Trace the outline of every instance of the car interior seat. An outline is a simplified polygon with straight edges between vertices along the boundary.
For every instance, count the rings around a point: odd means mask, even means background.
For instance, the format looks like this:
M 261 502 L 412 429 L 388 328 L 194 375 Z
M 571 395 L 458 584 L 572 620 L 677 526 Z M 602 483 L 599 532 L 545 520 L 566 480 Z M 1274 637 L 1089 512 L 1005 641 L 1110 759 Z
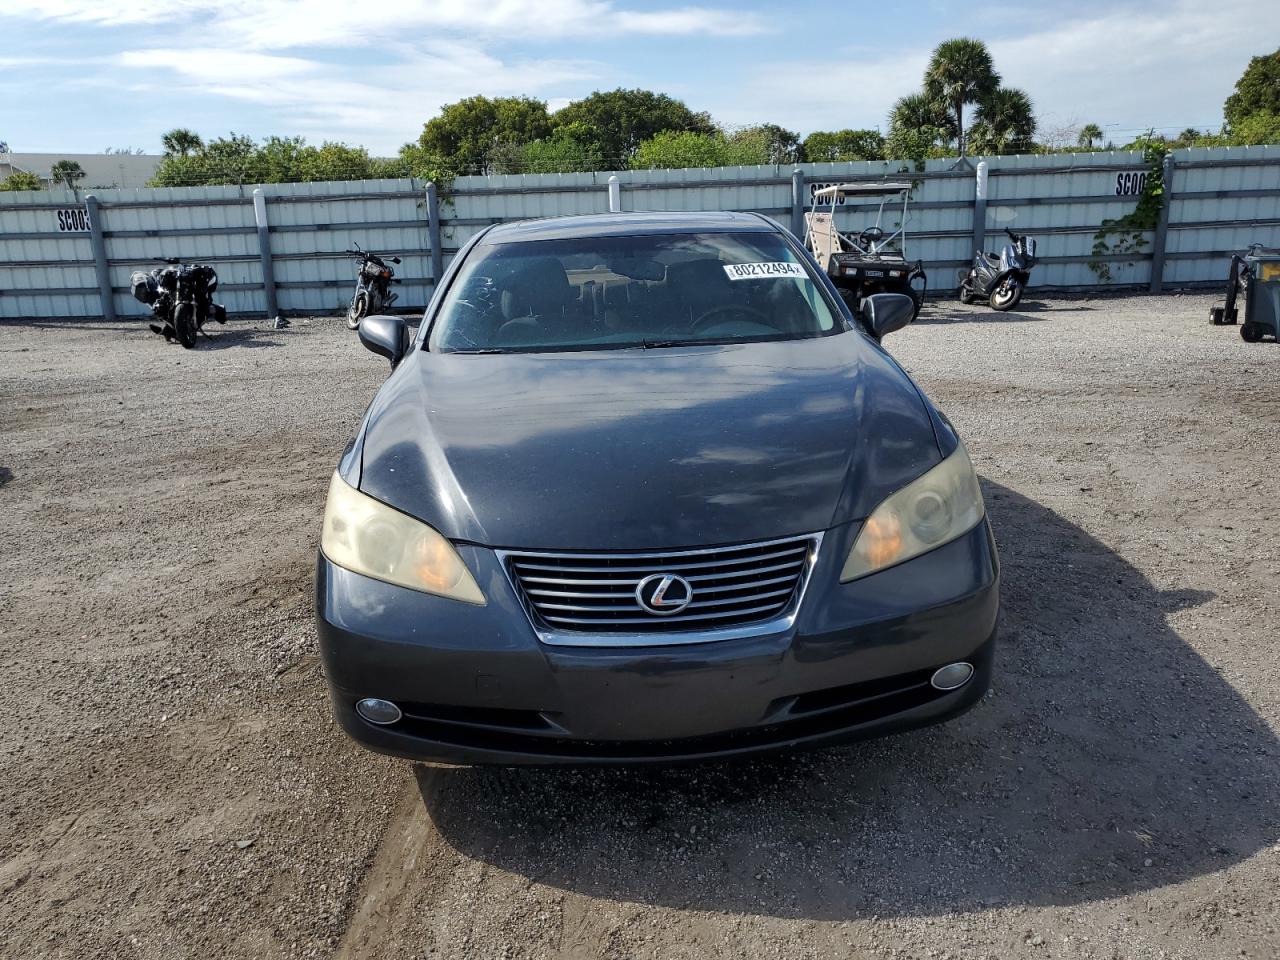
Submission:
M 560 342 L 578 333 L 583 317 L 578 292 L 569 281 L 563 264 L 555 257 L 540 257 L 529 261 L 506 280 L 500 298 L 501 314 L 504 320 L 497 332 L 497 343 L 517 345 Z

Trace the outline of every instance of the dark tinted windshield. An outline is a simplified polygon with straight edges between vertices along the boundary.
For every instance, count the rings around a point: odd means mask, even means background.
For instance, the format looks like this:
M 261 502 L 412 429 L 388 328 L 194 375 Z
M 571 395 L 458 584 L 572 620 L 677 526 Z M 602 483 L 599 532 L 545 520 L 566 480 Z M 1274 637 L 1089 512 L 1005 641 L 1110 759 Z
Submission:
M 837 315 L 808 269 L 779 235 L 764 232 L 603 237 L 482 245 L 474 249 L 451 286 L 432 331 L 430 349 L 445 352 L 480 351 L 552 351 L 807 338 L 838 332 Z

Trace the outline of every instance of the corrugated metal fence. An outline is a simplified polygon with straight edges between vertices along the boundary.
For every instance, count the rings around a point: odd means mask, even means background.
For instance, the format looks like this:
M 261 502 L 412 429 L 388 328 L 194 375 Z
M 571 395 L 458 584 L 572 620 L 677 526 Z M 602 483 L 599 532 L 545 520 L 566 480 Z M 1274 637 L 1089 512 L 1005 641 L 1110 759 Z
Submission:
M 890 161 L 706 169 L 469 177 L 455 181 L 436 207 L 434 186 L 411 180 L 95 191 L 93 197 L 70 191 L 0 194 L 0 317 L 140 316 L 147 311 L 128 295 L 128 274 L 168 255 L 217 266 L 221 298 L 232 312 L 336 312 L 344 308 L 354 282 L 354 268 L 343 252 L 357 242 L 366 249 L 402 256 L 399 306 L 419 310 L 430 297 L 434 277 L 448 257 L 487 224 L 516 219 L 607 211 L 607 180 L 618 177 L 624 210 L 736 210 L 761 212 L 793 227 L 817 185 L 871 178 L 910 179 L 914 185 L 908 214 L 906 253 L 925 261 L 932 289 L 951 289 L 983 237 L 991 249 L 1004 226 L 1037 236 L 1041 261 L 1033 276 L 1033 288 L 1186 286 L 1225 282 L 1228 255 L 1257 241 L 1274 247 L 1280 221 L 1280 146 L 1177 150 L 1166 165 L 1167 223 L 1143 234 L 1131 252 L 1094 254 L 1095 235 L 1103 222 L 1133 211 L 1145 171 L 1141 155 L 1122 152 L 985 158 L 986 199 L 978 199 L 976 169 L 947 160 L 929 161 L 921 171 Z M 837 210 L 838 226 L 856 231 L 874 220 L 877 203 L 851 199 Z M 883 225 L 896 229 L 901 210 L 888 204 Z

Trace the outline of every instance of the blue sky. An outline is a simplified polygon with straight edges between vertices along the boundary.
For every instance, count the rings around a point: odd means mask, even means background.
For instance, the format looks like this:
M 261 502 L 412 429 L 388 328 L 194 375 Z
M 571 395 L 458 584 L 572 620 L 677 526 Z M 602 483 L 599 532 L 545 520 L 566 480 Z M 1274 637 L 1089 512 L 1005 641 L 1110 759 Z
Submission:
M 1251 56 L 1273 51 L 1277 39 L 1251 26 L 1255 18 L 1196 1 L 1136 2 L 907 3 L 817 0 L 804 4 L 706 0 L 438 0 L 434 2 L 315 0 L 5 0 L 0 7 L 0 135 L 15 151 L 90 152 L 129 145 L 158 153 L 160 133 L 176 125 L 191 126 L 207 138 L 227 133 L 290 134 L 361 144 L 384 156 L 415 135 L 441 105 L 475 93 L 536 96 L 555 108 L 594 90 L 638 86 L 666 92 L 732 126 L 773 121 L 799 131 L 884 126 L 893 99 L 916 89 L 930 49 L 941 40 L 962 35 L 985 39 L 1006 82 L 1028 91 L 1046 131 L 1095 121 L 1121 142 L 1139 128 L 1217 127 L 1222 103 Z

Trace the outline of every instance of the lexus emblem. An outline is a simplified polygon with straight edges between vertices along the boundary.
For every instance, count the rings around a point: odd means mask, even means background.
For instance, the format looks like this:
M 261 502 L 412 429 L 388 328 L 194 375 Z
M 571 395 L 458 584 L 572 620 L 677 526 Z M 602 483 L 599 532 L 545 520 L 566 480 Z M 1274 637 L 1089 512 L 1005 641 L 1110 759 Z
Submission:
M 688 581 L 678 575 L 668 574 L 655 574 L 642 579 L 635 590 L 636 602 L 648 613 L 660 616 L 672 615 L 679 612 L 689 605 L 693 598 L 693 590 Z

